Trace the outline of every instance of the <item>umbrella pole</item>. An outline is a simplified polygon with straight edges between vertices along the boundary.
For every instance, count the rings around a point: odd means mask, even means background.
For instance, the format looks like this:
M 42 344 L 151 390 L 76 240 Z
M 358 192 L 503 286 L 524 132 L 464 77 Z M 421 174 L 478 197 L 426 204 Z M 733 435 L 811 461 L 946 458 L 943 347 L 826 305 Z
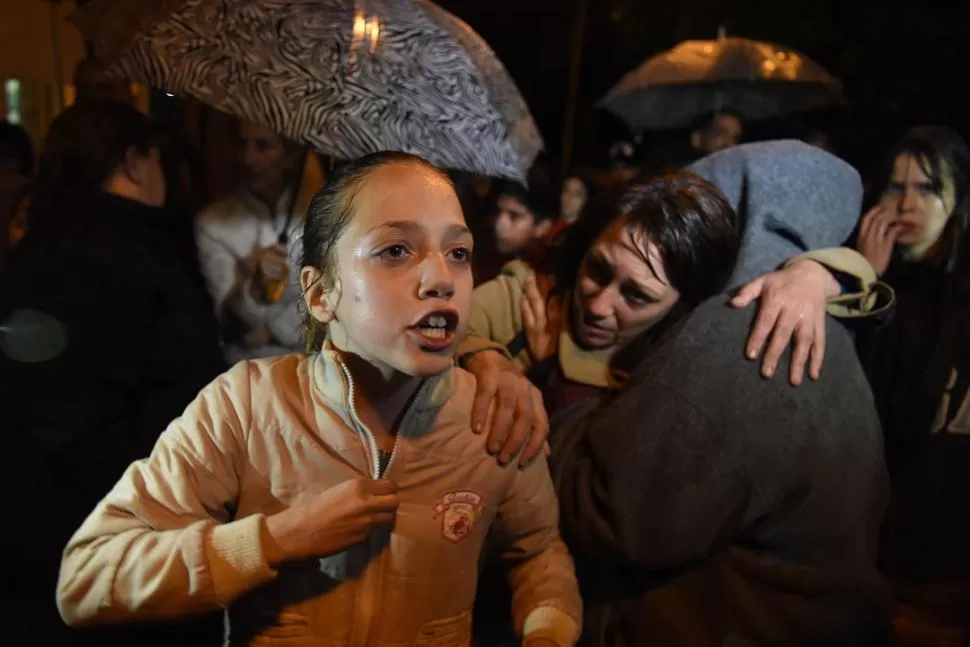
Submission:
M 60 40 L 58 7 L 56 2 L 50 2 L 50 24 L 54 72 L 54 84 L 52 100 L 53 114 L 57 114 L 62 109 L 63 105 L 62 95 L 63 91 L 63 76 Z
M 576 18 L 574 28 L 570 73 L 566 104 L 561 162 L 561 172 L 564 177 L 570 168 L 573 144 L 582 57 L 583 46 L 588 0 L 576 0 Z

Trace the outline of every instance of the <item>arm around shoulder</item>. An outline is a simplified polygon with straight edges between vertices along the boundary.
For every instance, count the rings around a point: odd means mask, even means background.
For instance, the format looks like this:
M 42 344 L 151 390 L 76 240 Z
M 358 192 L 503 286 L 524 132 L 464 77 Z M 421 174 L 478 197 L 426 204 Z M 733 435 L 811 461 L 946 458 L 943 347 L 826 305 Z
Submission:
M 885 313 L 892 308 L 895 298 L 892 288 L 881 282 L 875 269 L 863 255 L 853 249 L 841 247 L 809 251 L 794 258 L 790 262 L 803 259 L 816 261 L 830 271 L 842 287 L 842 294 L 828 301 L 827 312 L 830 316 L 843 319 L 866 317 L 875 317 Z

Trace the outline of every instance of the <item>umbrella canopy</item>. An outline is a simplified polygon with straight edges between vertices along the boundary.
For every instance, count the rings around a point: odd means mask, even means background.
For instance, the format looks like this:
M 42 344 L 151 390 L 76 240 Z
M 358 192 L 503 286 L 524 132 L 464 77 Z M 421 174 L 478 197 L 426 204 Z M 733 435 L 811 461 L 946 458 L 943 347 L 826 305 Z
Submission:
M 97 54 L 130 78 L 173 93 L 191 96 L 214 108 L 264 125 L 285 136 L 336 158 L 349 159 L 380 150 L 398 150 L 416 154 L 442 167 L 522 180 L 543 144 L 531 114 L 508 73 L 486 43 L 465 23 L 426 0 L 92 0 L 76 15 L 75 22 L 95 45 Z
M 686 127 L 700 119 L 718 112 L 734 112 L 749 121 L 783 116 L 792 112 L 845 103 L 840 83 L 820 66 L 799 52 L 782 46 L 740 38 L 721 38 L 713 41 L 687 41 L 650 59 L 628 74 L 601 100 L 600 105 L 622 119 L 634 131 Z

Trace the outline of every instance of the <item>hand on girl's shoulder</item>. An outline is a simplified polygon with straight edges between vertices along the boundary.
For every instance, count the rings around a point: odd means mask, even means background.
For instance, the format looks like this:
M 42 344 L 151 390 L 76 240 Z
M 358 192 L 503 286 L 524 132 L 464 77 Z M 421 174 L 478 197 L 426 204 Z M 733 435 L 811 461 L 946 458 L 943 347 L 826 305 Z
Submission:
M 461 415 L 470 415 L 470 428 L 479 439 L 474 445 L 481 445 L 503 465 L 508 465 L 516 459 L 521 466 L 530 465 L 542 451 L 548 435 L 548 421 L 540 393 L 526 378 L 514 370 L 502 371 L 488 371 L 476 376 L 462 369 L 457 369 L 453 397 Z

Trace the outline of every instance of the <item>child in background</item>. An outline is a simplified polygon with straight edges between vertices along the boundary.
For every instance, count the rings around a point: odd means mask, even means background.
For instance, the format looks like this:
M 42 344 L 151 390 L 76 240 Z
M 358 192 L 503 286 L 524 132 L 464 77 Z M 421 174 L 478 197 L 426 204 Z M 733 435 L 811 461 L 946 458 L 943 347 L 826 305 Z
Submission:
M 568 647 L 578 639 L 581 609 L 572 562 L 558 535 L 558 508 L 545 460 L 524 467 L 500 467 L 470 426 L 475 379 L 452 364 L 470 314 L 472 241 L 452 186 L 444 174 L 421 159 L 401 153 L 377 153 L 340 168 L 311 204 L 305 225 L 301 285 L 309 314 L 308 354 L 242 362 L 208 386 L 163 435 L 149 458 L 133 464 L 80 528 L 64 551 L 57 600 L 64 619 L 75 625 L 167 619 L 227 606 L 230 644 L 468 646 L 479 559 L 486 536 L 499 542 L 509 570 L 515 625 L 524 646 Z
M 476 260 L 474 275 L 476 285 L 486 282 L 499 274 L 504 265 L 514 260 L 522 260 L 530 264 L 538 262 L 543 258 L 545 251 L 544 238 L 552 227 L 556 213 L 555 198 L 542 181 L 532 181 L 528 188 L 515 182 L 504 182 L 498 185 L 492 221 L 492 240 L 494 249 Z

